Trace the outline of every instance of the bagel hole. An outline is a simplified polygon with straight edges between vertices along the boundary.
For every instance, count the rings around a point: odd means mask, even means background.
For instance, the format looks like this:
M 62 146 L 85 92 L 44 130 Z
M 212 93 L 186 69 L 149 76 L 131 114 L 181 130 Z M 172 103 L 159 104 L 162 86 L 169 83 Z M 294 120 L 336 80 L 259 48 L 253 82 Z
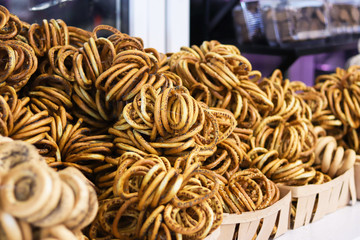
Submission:
M 9 57 L 7 53 L 4 49 L 0 49 L 0 70 L 1 72 L 5 70 L 8 66 L 9 61 Z
M 193 220 L 195 220 L 197 223 L 200 219 L 199 216 L 197 212 L 191 208 L 187 208 L 189 209 L 183 209 L 180 211 L 184 211 L 188 216 L 189 217 Z
M 16 186 L 14 190 L 15 196 L 18 201 L 25 201 L 30 198 L 33 194 L 33 190 L 36 186 L 34 181 L 33 181 L 31 177 L 24 177 L 17 181 L 15 186 Z
M 119 221 L 118 226 L 119 230 L 120 229 L 132 228 L 136 226 L 137 220 L 135 217 L 131 216 L 126 216 L 126 215 L 121 217 L 121 221 Z

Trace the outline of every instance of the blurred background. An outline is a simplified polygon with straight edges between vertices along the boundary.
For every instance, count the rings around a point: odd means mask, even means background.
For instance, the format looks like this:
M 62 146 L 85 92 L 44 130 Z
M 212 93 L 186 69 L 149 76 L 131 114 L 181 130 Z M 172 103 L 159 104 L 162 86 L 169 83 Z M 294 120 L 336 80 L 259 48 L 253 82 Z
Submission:
M 312 86 L 316 75 L 334 71 L 336 67 L 343 67 L 348 58 L 358 53 L 357 46 L 358 33 L 352 32 L 332 32 L 330 24 L 335 24 L 335 20 L 331 19 L 330 9 L 336 9 L 336 0 L 309 1 L 274 0 L 268 1 L 210 0 L 27 0 L 0 0 L 0 4 L 5 6 L 22 20 L 31 23 L 41 23 L 42 19 L 61 18 L 69 25 L 80 27 L 89 30 L 100 24 L 105 24 L 113 26 L 125 33 L 143 38 L 146 47 L 153 47 L 162 52 L 172 52 L 180 50 L 180 46 L 200 45 L 203 41 L 215 39 L 221 42 L 237 45 L 242 53 L 249 59 L 255 69 L 260 70 L 264 76 L 269 76 L 274 69 L 281 68 L 291 80 L 300 80 Z M 296 28 L 297 24 L 309 14 L 311 23 L 320 18 L 326 19 L 314 30 Z M 280 12 L 286 15 L 284 22 L 280 22 Z M 284 27 L 278 27 L 283 23 L 289 24 L 285 26 L 285 35 L 281 31 Z M 272 13 L 271 19 L 265 19 L 265 13 Z M 359 25 L 360 19 L 355 19 L 353 23 Z M 347 37 L 337 37 L 334 43 L 334 35 Z M 359 0 L 352 3 L 360 5 Z M 273 35 L 267 34 L 271 30 Z M 291 38 L 282 38 L 283 35 Z
M 122 8 L 124 11 L 127 7 L 128 1 L 120 0 L 51 0 L 30 0 L 26 1 L 20 0 L 0 0 L 0 4 L 8 8 L 10 12 L 18 16 L 22 20 L 31 23 L 41 23 L 42 19 L 61 18 L 68 24 L 90 30 L 95 26 L 101 24 L 106 24 L 114 26 L 124 31 L 128 31 L 127 11 L 120 12 Z

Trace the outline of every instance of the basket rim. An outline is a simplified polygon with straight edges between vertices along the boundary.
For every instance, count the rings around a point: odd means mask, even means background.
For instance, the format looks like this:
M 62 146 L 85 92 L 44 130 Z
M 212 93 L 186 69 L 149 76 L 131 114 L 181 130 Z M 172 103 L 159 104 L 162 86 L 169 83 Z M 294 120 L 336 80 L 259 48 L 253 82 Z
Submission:
M 234 214 L 224 213 L 223 216 L 223 220 L 222 224 L 226 225 L 231 224 L 243 223 L 255 221 L 262 219 L 279 212 L 285 208 L 290 208 L 291 196 L 291 191 L 283 189 L 280 189 L 281 197 L 278 201 L 271 206 L 268 207 L 264 209 L 249 212 L 245 212 L 240 214 Z
M 349 180 L 354 173 L 354 167 L 352 167 L 343 174 L 326 183 L 317 185 L 294 186 L 288 186 L 281 184 L 277 184 L 280 189 L 288 190 L 292 192 L 293 197 L 299 197 L 308 196 L 320 193 L 326 191 L 327 191 L 334 187 L 344 183 L 344 181 Z

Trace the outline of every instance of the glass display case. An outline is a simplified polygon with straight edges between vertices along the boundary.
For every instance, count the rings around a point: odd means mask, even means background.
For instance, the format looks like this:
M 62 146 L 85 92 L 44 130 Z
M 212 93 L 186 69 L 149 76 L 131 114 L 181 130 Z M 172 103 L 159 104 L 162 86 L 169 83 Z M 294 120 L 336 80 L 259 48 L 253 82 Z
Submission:
M 297 43 L 312 40 L 323 40 L 330 36 L 327 7 L 325 2 L 321 0 L 305 0 L 301 1 L 291 0 L 265 0 L 260 1 L 265 31 L 267 39 L 270 45 L 277 45 L 275 44 L 286 45 L 296 42 Z
M 31 23 L 40 23 L 44 19 L 63 19 L 67 24 L 88 30 L 92 30 L 96 26 L 100 24 L 105 24 L 113 26 L 119 29 L 123 32 L 129 32 L 128 11 L 129 0 L 31 0 L 27 1 L 19 0 L 0 0 L 0 5 L 2 5 L 9 9 L 11 13 L 15 14 L 24 21 Z
M 264 42 L 265 40 L 264 28 L 261 16 L 261 11 L 259 1 L 247 0 L 249 1 L 243 1 L 234 7 L 232 13 L 233 15 L 235 31 L 237 39 L 240 44 L 245 43 L 253 42 L 257 43 Z
M 329 14 L 329 19 L 331 34 L 334 35 L 352 34 L 354 31 L 359 32 L 360 16 L 359 1 L 349 0 L 328 0 Z

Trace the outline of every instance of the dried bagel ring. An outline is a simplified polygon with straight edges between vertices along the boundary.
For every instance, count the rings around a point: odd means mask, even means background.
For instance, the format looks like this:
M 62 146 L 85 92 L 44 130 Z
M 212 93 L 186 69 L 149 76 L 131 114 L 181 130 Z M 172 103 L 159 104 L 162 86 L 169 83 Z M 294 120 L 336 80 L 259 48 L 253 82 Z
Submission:
M 8 142 L 12 142 L 13 140 L 11 138 L 3 136 L 0 136 L 0 144 Z
M 336 141 L 332 141 L 327 144 L 326 145 L 325 150 L 324 148 L 323 154 L 321 166 L 321 171 L 325 173 L 329 171 L 330 167 L 330 164 L 333 159 L 332 160 L 334 150 L 335 150 L 337 146 Z M 337 151 L 335 154 L 334 158 L 336 159 L 336 157 L 342 157 L 336 153 L 340 153 Z
M 1 170 L 6 172 L 18 165 L 23 163 L 26 162 L 32 162 L 39 163 L 44 160 L 39 156 L 38 152 L 35 147 L 31 145 L 21 141 L 12 141 L 10 142 L 4 142 L 0 143 L 1 144 L 0 151 L 0 168 Z
M 117 209 L 118 209 L 123 205 L 125 201 L 119 198 L 111 198 L 100 202 L 100 205 L 97 217 L 90 228 L 93 228 L 96 221 L 98 221 L 104 231 L 110 234 L 112 233 L 112 221 L 109 220 L 116 217 Z M 137 220 L 136 214 L 135 213 L 130 221 L 129 220 L 130 224 L 128 225 L 130 225 L 134 224 L 132 222 Z
M 252 211 L 266 208 L 266 207 L 270 206 L 280 199 L 280 194 L 279 190 L 275 183 L 268 179 L 259 169 L 251 168 L 239 171 L 230 177 L 229 182 L 222 186 L 221 187 L 219 192 L 222 200 L 223 207 L 225 212 L 231 213 L 233 212 L 239 214 L 246 211 Z
M 336 139 L 339 140 L 347 134 L 347 128 L 354 129 L 358 129 L 360 122 L 360 116 L 359 112 L 360 108 L 359 103 L 359 88 L 358 84 L 359 80 L 359 70 L 358 66 L 352 66 L 346 69 L 337 68 L 335 73 L 318 76 L 315 81 L 315 89 L 321 93 L 326 97 L 327 102 L 325 109 L 336 117 L 333 121 L 328 123 L 325 122 L 320 125 L 325 128 L 330 134 L 336 133 Z M 342 122 L 333 128 L 332 124 L 334 120 L 339 120 Z
M 78 239 L 72 231 L 71 231 L 63 225 L 52 226 L 54 227 L 45 228 L 41 229 L 41 234 L 40 232 L 41 239 L 48 238 L 54 238 L 60 240 L 78 240 Z
M 213 224 L 215 221 L 215 214 L 213 210 L 210 206 L 209 202 L 205 201 L 197 205 L 205 212 L 206 216 L 206 220 L 205 224 L 202 229 L 201 229 L 195 233 L 191 234 L 186 234 L 186 237 L 202 239 L 206 237 L 210 232 L 212 230 Z M 183 220 L 182 221 L 184 225 L 190 225 L 189 222 L 191 222 L 191 218 L 193 217 L 188 214 L 185 214 L 185 212 L 180 212 L 180 216 L 183 216 Z M 199 197 L 196 193 L 192 192 L 187 192 L 189 193 L 183 194 L 190 198 L 192 197 L 195 198 Z
M 320 164 L 320 158 L 319 160 L 320 153 L 326 145 L 330 143 L 331 142 L 335 143 L 335 146 L 337 146 L 336 141 L 333 137 L 329 136 L 321 138 L 320 138 L 318 142 L 316 144 L 315 154 L 316 156 L 315 164 Z
M 31 25 L 29 29 L 29 43 L 35 51 L 37 56 L 43 56 L 49 51 L 51 47 L 69 45 L 69 32 L 67 26 L 63 20 L 59 19 L 58 20 L 52 19 L 48 22 L 45 18 L 41 26 L 36 23 Z
M 41 210 L 36 213 L 32 214 L 31 216 L 26 218 L 26 222 L 32 223 L 42 219 L 52 212 L 55 209 L 59 202 L 61 198 L 61 191 L 62 193 L 61 186 L 61 182 L 60 178 L 56 172 L 52 169 L 50 168 L 46 168 L 46 172 L 47 170 L 49 172 L 52 179 L 53 186 L 52 187 L 52 193 L 51 197 L 43 207 Z
M 340 146 L 332 150 L 335 151 L 333 152 L 330 153 L 334 156 L 333 157 L 332 159 L 325 160 L 327 159 L 322 158 L 323 160 L 321 161 L 325 162 L 329 162 L 329 166 L 328 169 L 321 169 L 322 172 L 327 173 L 330 177 L 334 177 L 336 174 L 336 173 L 340 167 L 343 159 L 345 150 L 344 149 L 342 146 Z M 323 166 L 323 163 L 320 165 Z M 335 152 L 335 154 L 333 153 Z M 324 171 L 325 170 L 327 171 Z
M 78 170 L 77 169 L 69 167 L 61 171 L 63 172 L 66 171 L 72 174 L 76 174 L 84 180 L 87 184 L 87 189 L 89 193 L 89 201 L 88 206 L 89 204 L 89 210 L 88 208 L 87 213 L 83 219 L 79 222 L 78 226 L 74 227 L 75 230 L 80 230 L 84 228 L 90 224 L 95 218 L 98 211 L 98 207 L 99 207 L 96 193 L 94 187 L 93 187 L 91 182 Z
M 69 34 L 69 39 L 70 45 L 77 47 L 82 47 L 82 46 L 91 36 L 91 32 L 89 32 L 80 28 L 75 27 L 71 26 L 68 26 Z
M 60 224 L 65 222 L 69 217 L 73 209 L 73 207 L 75 203 L 75 196 L 73 191 L 68 184 L 67 184 L 63 182 L 61 184 L 61 197 L 59 202 L 55 209 L 45 217 L 42 219 L 33 223 L 34 226 L 43 227 L 48 227 Z
M 321 165 L 321 172 L 326 173 L 332 178 L 338 176 L 342 174 L 354 166 L 356 159 L 356 152 L 352 149 L 348 149 L 344 150 L 344 147 L 338 146 L 335 138 L 331 136 L 327 136 L 325 137 L 320 137 L 316 145 L 315 152 L 316 157 L 317 161 L 317 164 Z
M 197 175 L 201 176 L 201 175 L 212 181 L 213 185 L 209 192 L 207 192 L 203 195 L 202 195 L 197 198 L 189 200 L 185 200 L 185 201 L 180 199 L 175 195 L 174 199 L 172 200 L 172 204 L 177 208 L 181 208 L 179 209 L 190 207 L 194 205 L 196 205 L 214 196 L 218 190 L 220 185 L 219 181 L 216 176 L 212 171 L 204 169 L 197 169 L 193 171 L 192 171 L 187 175 L 185 172 L 184 176 L 184 180 L 183 185 L 193 176 Z
M 126 214 L 125 213 L 131 208 L 133 208 L 133 204 L 137 204 L 138 199 L 137 197 L 133 197 L 133 198 L 126 200 L 118 210 L 112 224 L 112 233 L 115 237 L 119 238 L 133 234 L 136 234 L 140 231 L 136 231 L 137 225 L 141 224 L 141 220 L 140 222 L 138 218 L 138 221 L 136 225 L 133 224 L 129 226 L 120 226 L 123 228 L 119 228 L 119 222 L 123 215 L 125 218 Z M 145 214 L 145 211 L 141 212 Z
M 15 216 L 20 218 L 29 217 L 42 209 L 45 204 L 49 201 L 52 193 L 53 181 L 49 172 L 45 170 L 45 166 L 40 164 L 36 165 L 31 162 L 25 162 L 11 169 L 4 177 L 2 181 L 3 184 L 9 187 L 0 189 L 0 194 L 2 201 L 2 206 L 4 210 Z M 23 184 L 23 187 L 18 187 Z M 20 190 L 23 192 L 16 192 Z
M 343 162 L 341 166 L 337 171 L 336 174 L 338 176 L 344 173 L 348 170 L 354 166 L 356 159 L 356 155 L 355 151 L 351 149 L 348 149 L 345 151 L 344 158 Z
M 73 229 L 71 228 L 76 228 L 81 221 L 86 215 L 89 209 L 89 192 L 87 186 L 87 184 L 78 176 L 68 172 L 64 171 L 60 171 L 59 174 L 60 178 L 69 185 L 72 189 L 75 195 L 75 201 L 72 212 L 71 213 L 67 220 L 66 218 L 65 224 L 68 228 Z
M 20 226 L 16 219 L 10 214 L 3 211 L 0 211 L 0 237 L 5 239 L 12 240 L 20 240 L 24 239 L 22 236 L 22 231 Z
M 22 239 L 25 240 L 31 240 L 33 239 L 33 235 L 34 235 L 32 230 L 32 226 L 30 224 L 25 221 L 18 220 L 18 223 L 21 229 L 22 235 Z
M 0 53 L 2 52 L 6 52 L 7 58 L 8 58 L 7 61 L 5 59 L 6 59 L 4 55 L 5 54 L 1 54 L 4 59 L 4 64 L 6 62 L 6 66 L 5 64 L 2 71 L 1 70 L 0 78 L 0 82 L 6 81 L 8 77 L 12 74 L 15 68 L 16 64 L 15 51 L 9 46 L 5 43 L 6 44 L 2 44 L 0 48 Z
M 239 167 L 246 155 L 245 151 L 243 151 L 239 145 L 235 141 L 231 141 L 234 139 L 227 138 L 222 142 L 218 144 L 216 150 L 213 155 L 207 158 L 202 164 L 202 168 L 206 169 L 210 169 L 216 173 L 224 176 L 228 179 L 232 175 L 239 170 Z
M 141 228 L 138 234 L 139 238 L 143 238 L 144 237 L 146 233 L 153 224 L 156 225 L 157 222 L 158 224 L 157 230 L 156 228 L 154 232 L 155 234 L 158 230 L 160 226 L 160 224 L 162 220 L 162 215 L 161 215 L 165 207 L 163 206 L 165 205 L 161 205 L 154 209 L 151 213 L 146 219 Z
M 193 234 L 199 231 L 204 227 L 206 220 L 206 214 L 203 209 L 199 206 L 195 206 L 191 207 L 191 209 L 196 217 L 197 217 L 197 220 L 196 225 L 194 225 L 186 227 L 182 225 L 179 221 L 181 217 L 177 217 L 180 213 L 180 211 L 186 211 L 173 206 L 172 204 L 167 204 L 164 211 L 164 220 L 169 229 L 177 233 L 186 235 L 189 234 Z
M 1 29 L 6 25 L 9 20 L 10 16 L 10 11 L 9 13 L 8 9 L 3 6 L 0 6 L 1 19 L 0 24 L 0 29 Z

